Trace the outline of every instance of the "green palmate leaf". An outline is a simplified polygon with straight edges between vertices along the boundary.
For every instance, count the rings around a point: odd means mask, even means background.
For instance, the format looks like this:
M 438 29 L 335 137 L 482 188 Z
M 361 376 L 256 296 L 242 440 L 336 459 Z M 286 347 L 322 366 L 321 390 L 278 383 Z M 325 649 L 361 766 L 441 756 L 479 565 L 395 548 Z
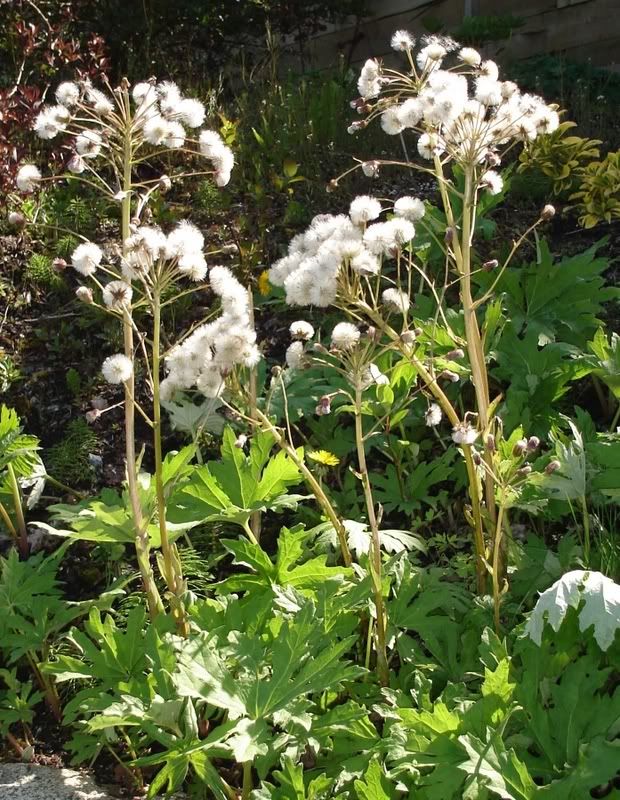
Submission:
M 593 340 L 588 342 L 588 346 L 593 355 L 589 360 L 592 366 L 592 372 L 606 384 L 618 400 L 620 400 L 620 336 L 613 331 L 609 342 L 602 328 L 599 328 L 595 334 Z
M 604 736 L 596 736 L 591 741 L 579 743 L 577 763 L 574 768 L 564 777 L 540 789 L 536 797 L 542 800 L 580 800 L 594 796 L 591 793 L 594 788 L 604 785 L 616 777 L 620 760 L 620 740 L 608 741 Z
M 383 768 L 377 759 L 373 759 L 370 763 L 364 775 L 363 780 L 356 780 L 354 784 L 356 795 L 359 800 L 391 800 L 397 797 L 394 787 L 387 778 Z
M 282 769 L 274 771 L 273 776 L 278 782 L 277 787 L 269 783 L 263 783 L 259 789 L 251 793 L 252 800 L 329 800 L 348 797 L 342 793 L 334 794 L 330 791 L 334 781 L 323 774 L 309 781 L 306 787 L 304 780 L 304 770 L 302 765 L 296 765 L 290 757 L 282 757 Z
M 508 323 L 505 328 L 495 352 L 497 366 L 491 371 L 495 377 L 509 386 L 499 413 L 508 432 L 520 425 L 531 434 L 546 435 L 552 423 L 559 419 L 559 412 L 553 410 L 557 400 L 567 392 L 571 382 L 589 373 L 590 369 L 582 353 L 569 344 L 553 343 L 540 346 L 536 331 L 530 330 L 521 338 L 514 324 Z
M 233 554 L 235 563 L 249 567 L 257 573 L 256 575 L 233 575 L 223 581 L 218 587 L 221 592 L 229 592 L 249 589 L 253 586 L 275 586 L 292 587 L 299 590 L 317 589 L 330 579 L 352 575 L 352 570 L 341 567 L 331 567 L 326 564 L 327 556 L 320 556 L 303 561 L 304 542 L 309 536 L 302 525 L 292 529 L 282 528 L 278 538 L 278 547 L 275 564 L 259 545 L 243 540 L 222 540 L 222 544 Z
M 555 444 L 556 458 L 560 465 L 552 474 L 539 473 L 532 478 L 532 482 L 539 486 L 550 496 L 565 500 L 578 499 L 586 496 L 586 457 L 582 435 L 573 422 L 567 420 L 573 434 L 573 440 L 566 442 L 556 435 L 551 437 Z
M 375 497 L 387 511 L 398 510 L 409 513 L 419 509 L 424 505 L 435 507 L 440 502 L 441 496 L 436 489 L 437 485 L 449 479 L 453 473 L 453 463 L 455 455 L 455 450 L 451 448 L 439 457 L 428 461 L 421 461 L 415 467 L 404 479 L 404 485 L 401 490 L 401 481 L 393 464 L 388 464 L 382 473 L 372 472 L 370 477 Z
M 254 511 L 295 507 L 301 495 L 287 495 L 286 488 L 300 482 L 300 472 L 291 459 L 282 451 L 271 457 L 270 453 L 275 441 L 269 432 L 259 432 L 253 437 L 248 457 L 236 444 L 236 437 L 231 427 L 224 431 L 221 460 L 210 462 L 193 470 L 190 479 L 180 486 L 171 499 L 170 506 L 170 517 L 172 522 L 182 524 L 212 521 L 229 521 L 246 528 L 250 517 Z
M 505 293 L 506 313 L 517 333 L 531 334 L 535 342 L 540 345 L 560 340 L 584 349 L 587 341 L 599 326 L 604 302 L 619 296 L 620 292 L 617 288 L 604 288 L 604 274 L 609 264 L 608 259 L 595 256 L 605 240 L 574 256 L 564 258 L 554 263 L 553 256 L 546 242 L 540 242 L 539 260 L 518 269 L 505 270 L 496 289 Z
M 541 594 L 525 627 L 525 633 L 540 646 L 546 620 L 557 633 L 570 607 L 577 609 L 583 604 L 579 612 L 579 625 L 581 632 L 586 630 L 592 625 L 594 629 L 594 637 L 603 651 L 607 650 L 613 643 L 616 631 L 620 630 L 620 586 L 610 579 L 598 572 L 587 572 L 577 570 L 565 574 L 548 589 Z
M 481 740 L 470 734 L 459 736 L 458 740 L 465 750 L 469 758 L 457 766 L 459 770 L 466 773 L 467 777 L 463 796 L 464 800 L 486 800 L 489 791 L 503 800 L 533 800 L 538 790 L 524 763 L 520 761 L 512 750 L 506 751 L 500 736 L 488 728 L 486 740 Z

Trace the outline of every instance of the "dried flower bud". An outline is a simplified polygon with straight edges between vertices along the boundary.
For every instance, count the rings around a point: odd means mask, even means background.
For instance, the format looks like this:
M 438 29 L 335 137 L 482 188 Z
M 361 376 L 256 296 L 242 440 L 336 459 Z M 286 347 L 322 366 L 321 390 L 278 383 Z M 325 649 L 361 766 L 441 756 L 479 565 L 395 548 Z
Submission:
M 551 220 L 556 214 L 556 210 L 554 206 L 550 204 L 546 204 L 542 210 L 540 215 L 542 220 L 547 221 Z
M 418 327 L 417 327 L 413 329 L 413 332 L 417 338 L 423 334 L 423 332 L 422 328 Z
M 26 223 L 26 218 L 22 213 L 13 211 L 9 213 L 8 217 L 8 221 L 11 226 L 15 227 L 20 229 L 24 227 Z
M 483 263 L 481 269 L 487 272 L 490 272 L 497 268 L 499 263 L 497 259 L 493 259 Z
M 485 155 L 485 160 L 488 165 L 494 167 L 498 167 L 501 163 L 501 159 L 498 154 L 491 150 L 489 150 Z
M 123 77 L 120 82 L 120 87 L 122 91 L 128 91 L 131 85 L 127 77 Z
M 247 442 L 247 438 L 249 438 L 244 434 L 240 434 L 235 441 L 234 446 L 239 449 L 243 449 L 243 448 Z
M 164 174 L 160 178 L 158 182 L 158 187 L 161 193 L 165 193 L 169 191 L 172 186 L 172 182 L 169 176 Z
M 482 462 L 482 459 L 480 453 L 476 450 L 474 450 L 472 454 L 472 459 L 474 463 L 476 466 L 480 466 Z
M 76 295 L 79 300 L 87 304 L 93 304 L 93 294 L 91 289 L 85 286 L 79 286 L 76 291 Z
M 512 453 L 514 457 L 519 457 L 523 455 L 527 450 L 528 440 L 524 438 L 517 441 L 513 447 Z
M 438 377 L 441 379 L 445 379 L 453 383 L 459 382 L 459 375 L 451 370 L 446 369 L 441 372 Z
M 400 338 L 403 343 L 407 345 L 412 345 L 416 339 L 416 335 L 415 331 L 411 330 L 406 330 L 401 333 Z
M 545 473 L 549 475 L 560 469 L 561 465 L 558 460 L 551 460 L 545 468 Z
M 85 418 L 87 423 L 91 424 L 95 422 L 103 413 L 98 409 L 93 409 L 85 413 Z
M 274 378 L 278 378 L 282 372 L 282 368 L 280 366 L 276 365 L 271 368 L 271 373 Z
M 527 448 L 529 452 L 533 452 L 537 450 L 540 445 L 540 439 L 535 436 L 531 436 L 527 441 Z
M 333 180 L 330 180 L 326 187 L 326 191 L 327 193 L 331 193 L 335 191 L 338 187 L 338 181 L 335 179 L 331 179 Z
M 58 272 L 61 272 L 67 269 L 68 265 L 67 260 L 60 258 L 55 258 L 52 263 L 53 269 Z
M 377 176 L 379 172 L 380 165 L 378 161 L 370 161 L 362 163 L 362 170 L 365 176 L 373 178 Z
M 322 416 L 327 415 L 331 413 L 331 398 L 327 395 L 320 397 L 319 402 L 316 407 L 315 412 L 318 416 Z
M 517 474 L 524 477 L 528 475 L 532 472 L 532 468 L 530 465 L 526 464 L 517 471 Z
M 453 350 L 446 354 L 446 359 L 453 361 L 463 359 L 465 355 L 463 349 L 458 348 Z
M 495 439 L 492 433 L 488 433 L 486 437 L 485 442 L 485 446 L 488 452 L 492 453 L 496 451 Z
M 238 247 L 236 243 L 228 243 L 223 245 L 221 249 L 222 254 L 228 255 L 232 255 L 238 253 Z
M 450 227 L 448 228 L 447 228 L 444 234 L 444 242 L 447 244 L 451 244 L 454 238 L 454 229 Z

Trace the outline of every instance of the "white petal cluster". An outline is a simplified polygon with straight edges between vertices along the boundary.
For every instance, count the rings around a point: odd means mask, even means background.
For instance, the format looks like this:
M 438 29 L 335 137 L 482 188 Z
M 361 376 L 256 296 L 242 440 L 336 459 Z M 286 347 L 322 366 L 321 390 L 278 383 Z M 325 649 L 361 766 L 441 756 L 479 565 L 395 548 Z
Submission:
M 178 391 L 195 387 L 206 397 L 215 398 L 224 390 L 226 378 L 236 365 L 255 366 L 261 358 L 256 343 L 256 333 L 251 323 L 248 294 L 244 288 L 226 267 L 216 266 L 210 270 L 211 288 L 221 301 L 222 312 L 219 318 L 198 328 L 179 345 L 174 348 L 166 359 L 167 376 L 161 385 L 162 397 L 164 401 L 170 398 Z
M 104 378 L 108 383 L 115 384 L 124 383 L 132 378 L 133 370 L 133 365 L 131 360 L 123 354 L 119 353 L 106 358 L 102 366 L 102 373 Z
M 25 193 L 31 193 L 35 191 L 42 177 L 40 172 L 36 166 L 29 164 L 24 164 L 19 170 L 16 177 L 16 183 L 19 190 Z
M 365 102 L 364 109 L 379 115 L 382 129 L 391 136 L 413 128 L 419 135 L 417 147 L 422 158 L 431 160 L 445 154 L 460 163 L 480 164 L 488 155 L 516 140 L 532 141 L 539 135 L 553 132 L 559 125 L 558 112 L 540 97 L 521 93 L 515 83 L 500 80 L 497 64 L 490 60 L 483 61 L 479 52 L 469 47 L 460 48 L 446 37 L 427 37 L 415 56 L 415 69 L 408 68 L 403 74 L 383 70 L 381 63 L 370 59 L 362 68 L 358 87 Z M 391 41 L 394 49 L 412 52 L 406 33 L 398 30 Z M 455 66 L 444 66 L 444 62 L 456 48 Z M 363 127 L 366 122 L 356 122 L 357 127 Z
M 101 262 L 103 255 L 102 251 L 99 246 L 91 242 L 84 242 L 76 247 L 72 255 L 72 265 L 76 271 L 85 276 L 90 276 L 94 274 Z

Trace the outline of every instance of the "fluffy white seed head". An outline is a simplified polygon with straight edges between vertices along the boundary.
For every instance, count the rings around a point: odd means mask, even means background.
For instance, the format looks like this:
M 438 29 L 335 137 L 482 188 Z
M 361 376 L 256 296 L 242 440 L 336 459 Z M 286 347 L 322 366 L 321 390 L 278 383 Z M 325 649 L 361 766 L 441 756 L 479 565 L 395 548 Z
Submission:
M 331 339 L 332 347 L 337 350 L 341 350 L 345 351 L 354 348 L 359 341 L 361 335 L 359 330 L 354 324 L 346 322 L 340 322 L 333 328 Z
M 310 340 L 314 335 L 314 328 L 309 322 L 302 320 L 291 323 L 289 330 L 293 339 L 304 341 Z
M 382 212 L 381 204 L 376 198 L 369 196 L 363 195 L 355 198 L 352 202 L 350 206 L 349 214 L 352 222 L 357 225 L 362 225 L 377 218 Z
M 413 49 L 415 46 L 415 39 L 407 30 L 397 30 L 393 35 L 391 39 L 391 47 L 396 51 L 407 51 Z
M 502 191 L 503 185 L 503 180 L 499 174 L 492 170 L 488 170 L 481 175 L 480 184 L 492 195 L 497 195 Z
M 95 244 L 91 242 L 85 242 L 77 246 L 72 255 L 72 266 L 81 274 L 85 276 L 93 275 L 96 271 L 102 260 L 103 254 L 100 248 Z
M 406 314 L 410 306 L 410 298 L 406 293 L 394 288 L 388 288 L 382 292 L 382 300 L 384 305 L 389 309 L 397 312 L 401 314 Z
M 30 193 L 34 192 L 42 178 L 41 174 L 36 166 L 29 164 L 24 164 L 19 170 L 16 177 L 16 183 L 19 190 L 25 193 Z
M 205 117 L 205 109 L 203 104 L 198 100 L 191 98 L 186 98 L 181 101 L 178 110 L 178 114 L 181 122 L 191 128 L 196 128 L 203 124 Z
M 463 422 L 453 427 L 452 437 L 453 441 L 458 444 L 463 444 L 470 445 L 474 443 L 478 437 L 478 432 L 469 422 Z
M 396 200 L 394 206 L 394 212 L 397 216 L 402 217 L 412 222 L 415 222 L 421 219 L 425 213 L 425 209 L 424 202 L 418 198 L 409 196 L 405 196 Z
M 88 158 L 96 157 L 100 153 L 103 141 L 101 136 L 98 132 L 91 130 L 86 130 L 79 134 L 76 138 L 75 146 L 78 154 Z
M 71 107 L 78 103 L 80 96 L 80 90 L 78 85 L 72 82 L 67 81 L 60 84 L 57 88 L 55 94 L 58 103 L 64 106 Z
M 132 298 L 132 290 L 130 285 L 124 281 L 117 280 L 108 282 L 103 290 L 103 300 L 105 305 L 112 310 L 121 311 L 126 307 L 130 306 Z
M 458 56 L 459 60 L 469 66 L 476 67 L 480 65 L 482 61 L 482 58 L 479 52 L 473 48 L 469 47 L 464 47 L 459 51 Z
M 117 384 L 124 383 L 131 379 L 133 372 L 133 365 L 131 360 L 123 354 L 119 353 L 106 358 L 102 366 L 102 373 L 105 380 L 111 384 Z
M 293 341 L 286 350 L 285 360 L 288 367 L 292 369 L 298 369 L 304 364 L 304 345 L 302 341 Z
M 431 403 L 427 410 L 425 414 L 425 420 L 426 426 L 430 427 L 434 427 L 440 424 L 442 417 L 442 411 L 440 407 L 437 403 Z

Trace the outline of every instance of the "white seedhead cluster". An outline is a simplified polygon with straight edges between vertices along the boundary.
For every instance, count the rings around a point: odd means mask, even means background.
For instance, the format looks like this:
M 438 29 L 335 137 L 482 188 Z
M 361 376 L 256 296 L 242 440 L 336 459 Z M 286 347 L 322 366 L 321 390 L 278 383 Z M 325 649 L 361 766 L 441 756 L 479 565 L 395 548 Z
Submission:
M 162 400 L 167 401 L 178 391 L 195 387 L 206 397 L 215 398 L 223 392 L 226 377 L 236 365 L 251 367 L 258 363 L 260 355 L 256 342 L 256 334 L 251 321 L 248 292 L 225 266 L 216 266 L 210 270 L 210 281 L 212 289 L 221 298 L 222 312 L 219 318 L 198 328 L 179 345 L 174 348 L 166 359 L 168 375 L 161 385 Z
M 77 175 L 93 171 L 97 159 L 114 163 L 129 132 L 135 154 L 144 144 L 161 150 L 188 150 L 209 159 L 213 167 L 215 182 L 222 187 L 229 182 L 234 161 L 233 153 L 225 144 L 217 132 L 208 130 L 192 133 L 204 123 L 205 111 L 203 104 L 196 99 L 183 97 L 178 87 L 172 82 L 139 82 L 132 87 L 130 94 L 123 93 L 121 87 L 106 94 L 85 81 L 61 83 L 56 91 L 57 105 L 43 107 L 35 120 L 34 129 L 39 138 L 50 140 L 63 133 L 73 138 L 73 152 L 65 165 L 68 170 Z M 41 175 L 35 166 L 27 164 L 22 166 L 17 177 L 17 185 L 21 192 L 33 192 L 41 180 Z
M 365 119 L 351 123 L 349 130 L 352 134 L 365 127 L 372 118 L 379 116 L 382 128 L 388 135 L 398 135 L 410 129 L 417 134 L 417 151 L 423 159 L 432 160 L 436 157 L 464 164 L 478 164 L 496 166 L 500 163 L 500 151 L 515 141 L 532 142 L 539 134 L 550 133 L 558 127 L 559 117 L 555 106 L 550 106 L 541 97 L 522 93 L 514 82 L 499 80 L 499 70 L 494 61 L 486 60 L 473 48 L 462 48 L 448 37 L 426 36 L 417 52 L 415 39 L 405 31 L 397 31 L 392 40 L 392 48 L 407 55 L 407 69 L 401 72 L 389 68 L 376 59 L 369 59 L 363 67 L 357 84 L 361 97 L 351 104 Z M 497 174 L 488 171 L 480 183 L 493 192 L 501 190 Z
M 336 300 L 343 269 L 361 277 L 369 277 L 380 274 L 383 259 L 397 257 L 416 234 L 413 220 L 420 220 L 424 214 L 424 203 L 417 198 L 405 197 L 398 199 L 392 209 L 394 215 L 385 221 L 373 222 L 384 212 L 380 200 L 367 196 L 359 196 L 351 203 L 349 215 L 322 215 L 315 217 L 307 231 L 294 237 L 289 246 L 288 254 L 271 266 L 269 277 L 272 284 L 285 287 L 287 303 L 291 305 L 327 307 Z M 407 312 L 409 301 L 396 291 L 386 297 L 390 309 Z

